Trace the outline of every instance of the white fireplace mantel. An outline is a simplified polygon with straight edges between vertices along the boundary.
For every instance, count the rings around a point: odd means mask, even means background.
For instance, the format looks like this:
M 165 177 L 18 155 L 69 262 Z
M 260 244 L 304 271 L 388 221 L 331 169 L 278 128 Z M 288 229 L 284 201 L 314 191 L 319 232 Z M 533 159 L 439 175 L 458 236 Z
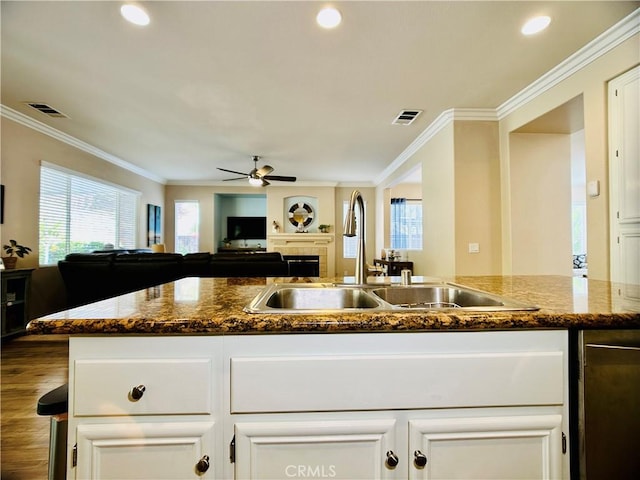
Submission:
M 321 245 L 325 244 L 334 243 L 335 238 L 334 234 L 326 233 L 285 233 L 283 234 L 269 234 L 267 238 L 268 242 L 273 242 L 274 245 L 285 245 L 294 243 L 315 244 Z

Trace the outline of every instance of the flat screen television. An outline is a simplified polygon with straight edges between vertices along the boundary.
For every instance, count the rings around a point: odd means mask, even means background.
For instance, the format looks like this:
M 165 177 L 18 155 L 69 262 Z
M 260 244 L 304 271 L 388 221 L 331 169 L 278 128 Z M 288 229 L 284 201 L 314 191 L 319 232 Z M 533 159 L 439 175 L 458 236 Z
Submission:
M 227 219 L 227 238 L 232 240 L 241 239 L 245 240 L 252 239 L 266 239 L 266 217 L 250 217 L 228 216 Z

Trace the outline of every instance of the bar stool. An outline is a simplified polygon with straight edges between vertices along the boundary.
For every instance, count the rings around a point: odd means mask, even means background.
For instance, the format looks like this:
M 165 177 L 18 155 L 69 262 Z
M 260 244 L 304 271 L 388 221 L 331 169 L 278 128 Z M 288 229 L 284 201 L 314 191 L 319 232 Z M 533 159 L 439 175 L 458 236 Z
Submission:
M 50 423 L 49 456 L 48 471 L 48 480 L 64 480 L 66 477 L 66 467 L 68 412 L 68 384 L 65 384 L 50 391 L 38 399 L 37 407 L 37 414 L 43 416 L 50 415 Z

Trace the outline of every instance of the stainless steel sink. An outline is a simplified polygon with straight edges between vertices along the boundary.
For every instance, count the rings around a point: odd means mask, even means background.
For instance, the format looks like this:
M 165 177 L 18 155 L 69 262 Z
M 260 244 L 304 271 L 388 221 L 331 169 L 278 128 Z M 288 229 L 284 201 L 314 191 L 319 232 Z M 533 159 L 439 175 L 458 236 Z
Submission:
M 274 284 L 262 291 L 244 310 L 250 313 L 298 313 L 352 311 L 390 311 L 459 309 L 485 311 L 525 310 L 537 310 L 537 307 L 481 291 L 449 283 L 425 284 L 416 284 L 409 286 L 338 286 L 326 283 L 312 284 Z
M 253 313 L 268 313 L 291 312 L 307 313 L 314 311 L 338 311 L 361 310 L 382 309 L 386 307 L 379 298 L 358 287 L 337 287 L 330 284 L 315 283 L 317 284 L 275 284 L 269 287 L 259 294 L 250 304 L 245 307 L 245 311 Z
M 373 289 L 372 292 L 386 302 L 397 307 L 412 309 L 446 309 L 459 308 L 463 309 L 496 311 L 507 310 L 537 310 L 537 307 L 485 292 L 453 284 L 394 286 Z

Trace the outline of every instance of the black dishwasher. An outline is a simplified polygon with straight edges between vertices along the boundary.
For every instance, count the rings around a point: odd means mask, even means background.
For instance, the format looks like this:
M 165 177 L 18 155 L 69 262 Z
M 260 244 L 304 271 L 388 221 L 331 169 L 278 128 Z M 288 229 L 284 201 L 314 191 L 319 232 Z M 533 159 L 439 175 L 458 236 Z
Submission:
M 637 449 L 640 444 L 640 330 L 583 330 L 573 333 L 573 359 L 571 399 L 572 449 L 571 480 L 626 479 L 637 479 L 640 472 L 640 456 Z

